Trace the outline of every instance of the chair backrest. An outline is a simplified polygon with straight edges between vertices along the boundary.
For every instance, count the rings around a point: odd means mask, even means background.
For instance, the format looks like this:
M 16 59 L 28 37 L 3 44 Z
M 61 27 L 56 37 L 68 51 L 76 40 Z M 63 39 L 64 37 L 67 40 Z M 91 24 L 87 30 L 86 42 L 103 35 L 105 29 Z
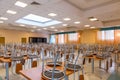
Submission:
M 19 74 L 19 71 L 22 70 L 22 64 L 21 63 L 17 63 L 16 66 L 16 73 Z
M 36 67 L 37 67 L 37 61 L 33 61 L 31 66 L 33 67 L 31 68 Z

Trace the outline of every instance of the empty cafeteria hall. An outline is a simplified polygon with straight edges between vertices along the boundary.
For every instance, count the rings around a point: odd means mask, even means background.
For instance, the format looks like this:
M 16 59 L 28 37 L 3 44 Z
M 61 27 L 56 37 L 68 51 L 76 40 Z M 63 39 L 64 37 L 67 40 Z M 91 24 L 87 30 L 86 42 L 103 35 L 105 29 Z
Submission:
M 0 80 L 120 80 L 120 0 L 0 0 Z

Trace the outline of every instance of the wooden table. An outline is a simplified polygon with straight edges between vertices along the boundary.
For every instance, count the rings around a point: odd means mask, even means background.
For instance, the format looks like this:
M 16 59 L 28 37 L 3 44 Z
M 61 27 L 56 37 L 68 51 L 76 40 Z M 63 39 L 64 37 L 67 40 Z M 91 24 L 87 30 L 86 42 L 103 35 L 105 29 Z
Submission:
M 12 62 L 11 58 L 5 59 L 7 58 L 1 57 L 0 58 L 0 62 L 6 63 L 5 64 L 6 73 L 6 77 L 5 75 L 6 80 L 9 80 L 9 63 Z M 25 59 L 25 60 L 29 58 L 27 57 L 22 58 Z
M 36 67 L 38 68 L 33 68 L 26 70 L 19 71 L 21 72 L 19 73 L 29 80 L 46 80 L 42 75 L 42 67 Z M 64 63 L 62 63 L 62 66 L 57 66 L 56 69 L 63 71 L 64 71 Z M 70 76 L 69 75 L 74 73 L 74 71 L 66 70 L 66 76 Z M 46 66 L 45 65 L 45 70 L 50 69 L 52 69 L 52 67 Z
M 88 58 L 92 60 L 92 73 L 94 73 L 94 60 L 99 60 L 99 66 L 101 64 L 101 60 L 105 60 L 101 58 L 97 58 L 96 55 L 92 55 L 94 56 L 84 56 L 84 58 Z
M 4 59 L 4 57 L 2 57 L 1 59 L 0 57 L 0 61 L 5 63 L 6 73 L 6 77 L 5 75 L 6 80 L 9 80 L 9 64 L 11 61 L 11 59 Z

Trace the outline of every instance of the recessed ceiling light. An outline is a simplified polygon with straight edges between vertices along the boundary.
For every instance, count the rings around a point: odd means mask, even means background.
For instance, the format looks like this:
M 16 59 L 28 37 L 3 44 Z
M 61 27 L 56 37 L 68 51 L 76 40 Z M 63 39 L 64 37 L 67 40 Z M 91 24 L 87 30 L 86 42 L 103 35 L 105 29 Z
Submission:
M 36 29 L 40 31 L 42 29 Z
M 49 13 L 48 15 L 53 17 L 58 15 L 54 13 Z
M 34 28 L 38 28 L 35 26 L 31 27 Z
M 94 28 L 96 27 L 89 27 L 93 29 Z
M 56 28 L 54 31 L 58 31 Z
M 47 30 L 47 28 L 42 28 L 45 30 Z
M 0 17 L 0 19 L 4 20 L 8 20 L 8 18 L 4 17 Z
M 15 4 L 16 6 L 23 7 L 23 8 L 27 6 L 27 4 L 20 1 L 17 1 Z
M 81 24 L 79 23 L 81 22 L 78 21 L 74 22 L 74 24 Z
M 66 21 L 72 20 L 69 18 L 64 18 L 65 22 Z
M 56 27 L 49 27 L 53 29 Z
M 35 32 L 35 30 L 31 30 L 31 32 Z
M 67 26 L 69 24 L 63 24 L 63 26 Z
M 0 23 L 5 23 L 2 21 L 0 21 Z
M 89 20 L 92 21 L 97 21 L 98 19 L 94 17 L 89 17 Z
M 26 26 L 22 24 L 21 24 L 18 26 Z
M 90 27 L 90 25 L 85 25 L 85 27 Z
M 62 32 L 64 32 L 64 30 L 59 31 Z
M 56 27 L 49 27 L 53 29 Z
M 7 10 L 6 12 L 10 14 L 16 14 L 18 12 L 11 10 Z

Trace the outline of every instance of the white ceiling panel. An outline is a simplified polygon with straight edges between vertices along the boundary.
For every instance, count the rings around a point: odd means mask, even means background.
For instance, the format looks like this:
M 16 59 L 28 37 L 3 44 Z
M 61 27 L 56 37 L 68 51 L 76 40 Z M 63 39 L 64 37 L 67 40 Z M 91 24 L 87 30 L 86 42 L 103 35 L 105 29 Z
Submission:
M 18 0 L 25 3 L 29 5 L 24 8 L 22 8 L 14 5 L 17 0 L 0 0 L 0 17 L 6 17 L 9 19 L 3 22 L 5 23 L 0 24 L 0 28 L 13 29 L 20 30 L 31 30 L 33 26 L 31 25 L 27 25 L 26 24 L 24 28 L 23 26 L 22 28 L 18 25 L 21 25 L 15 22 L 15 21 L 29 14 L 33 14 L 44 17 L 49 18 L 55 20 L 61 21 L 62 23 L 57 25 L 53 25 L 55 28 L 56 29 L 60 30 L 65 28 L 66 32 L 67 31 L 66 27 L 63 26 L 61 25 L 64 24 L 68 24 L 68 26 L 67 27 L 72 26 L 74 26 L 75 29 L 69 29 L 69 31 L 83 29 L 85 28 L 84 25 L 89 25 L 98 27 L 102 27 L 104 26 L 103 21 L 106 21 L 120 19 L 120 0 Z M 89 21 L 88 18 L 89 17 L 96 17 L 100 20 L 99 21 L 93 22 Z M 14 15 L 6 13 L 7 10 L 13 10 L 17 12 L 18 13 Z M 49 12 L 50 13 L 54 13 L 58 15 L 54 17 L 48 16 Z M 55 30 L 50 28 L 51 26 L 46 27 L 49 29 L 45 30 L 44 31 L 48 32 L 53 30 Z M 71 20 L 69 21 L 64 21 L 63 18 L 71 18 Z M 39 5 L 33 4 L 31 5 L 32 2 L 35 2 L 41 4 Z M 75 24 L 73 23 L 77 21 L 78 21 L 82 22 L 79 24 Z M 40 28 L 42 32 L 43 31 L 42 27 L 37 27 L 37 29 Z M 25 27 L 26 27 L 28 28 L 26 29 Z M 35 31 L 37 30 L 35 29 L 34 29 Z

